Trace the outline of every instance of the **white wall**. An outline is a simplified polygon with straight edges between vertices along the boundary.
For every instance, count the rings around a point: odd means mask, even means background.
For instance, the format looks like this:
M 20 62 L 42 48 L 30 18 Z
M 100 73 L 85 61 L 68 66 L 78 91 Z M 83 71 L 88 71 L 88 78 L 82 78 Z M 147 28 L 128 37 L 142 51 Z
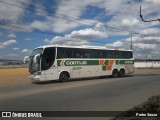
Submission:
M 135 62 L 134 64 L 135 68 L 156 68 L 160 67 L 160 61 L 142 61 L 140 62 Z

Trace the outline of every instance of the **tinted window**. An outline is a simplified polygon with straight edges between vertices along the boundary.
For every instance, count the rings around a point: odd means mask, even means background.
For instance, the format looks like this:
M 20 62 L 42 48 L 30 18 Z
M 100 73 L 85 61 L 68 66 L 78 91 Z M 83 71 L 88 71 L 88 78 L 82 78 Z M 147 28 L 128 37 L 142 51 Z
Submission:
M 59 47 L 58 49 L 57 47 L 57 57 L 58 59 L 65 58 L 73 58 L 73 48 L 63 48 Z
M 81 49 L 75 49 L 74 48 L 73 53 L 74 58 L 83 58 L 83 50 Z
M 111 50 L 104 50 L 88 49 L 72 48 L 63 48 L 59 47 L 57 52 L 57 57 L 58 59 L 65 58 L 122 58 L 120 59 L 125 58 L 132 58 L 133 56 L 133 55 L 132 51 L 127 51 Z
M 114 58 L 115 55 L 114 50 L 107 50 L 107 58 Z
M 87 50 L 85 49 L 83 53 L 83 57 L 86 58 L 92 58 L 93 57 L 92 52 L 91 50 Z
M 115 58 L 119 58 L 119 51 L 118 50 L 114 50 L 114 56 Z
M 103 55 L 103 51 L 101 50 L 96 50 L 96 52 L 95 57 L 98 58 L 104 58 Z

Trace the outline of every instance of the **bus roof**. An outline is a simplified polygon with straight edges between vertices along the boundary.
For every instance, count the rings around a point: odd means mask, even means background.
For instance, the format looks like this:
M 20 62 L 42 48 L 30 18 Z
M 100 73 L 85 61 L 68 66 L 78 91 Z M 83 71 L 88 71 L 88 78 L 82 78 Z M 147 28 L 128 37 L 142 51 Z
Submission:
M 59 47 L 72 48 L 77 48 L 90 49 L 94 49 L 107 50 L 117 50 L 128 51 L 132 51 L 132 50 L 118 49 L 117 48 L 113 49 L 109 49 L 105 47 L 101 46 L 89 46 L 85 45 L 81 46 L 74 46 L 60 45 L 47 45 L 43 46 L 40 46 L 34 49 L 41 48 L 45 49 L 43 48 L 53 47 Z

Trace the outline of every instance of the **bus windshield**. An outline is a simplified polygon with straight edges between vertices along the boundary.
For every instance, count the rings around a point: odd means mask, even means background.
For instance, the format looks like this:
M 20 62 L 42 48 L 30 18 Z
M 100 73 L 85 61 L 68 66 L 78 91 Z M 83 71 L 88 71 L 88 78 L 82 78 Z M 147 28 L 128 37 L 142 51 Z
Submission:
M 40 71 L 40 54 L 42 54 L 43 50 L 43 48 L 37 48 L 39 49 L 34 49 L 30 57 L 29 71 L 32 75 L 34 72 Z

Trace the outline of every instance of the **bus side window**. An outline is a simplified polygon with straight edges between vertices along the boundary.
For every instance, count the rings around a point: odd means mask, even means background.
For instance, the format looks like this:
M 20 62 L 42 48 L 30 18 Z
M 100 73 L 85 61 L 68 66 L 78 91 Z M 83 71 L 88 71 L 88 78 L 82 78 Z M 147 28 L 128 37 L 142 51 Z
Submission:
M 126 59 L 124 58 L 126 58 L 125 53 L 125 51 L 121 51 L 122 53 L 122 58 Z
M 103 58 L 103 52 L 100 50 L 95 50 L 94 53 L 95 51 L 94 58 Z
M 107 52 L 105 51 L 103 51 L 103 58 L 107 58 Z
M 63 48 L 58 48 L 58 53 L 57 58 L 60 59 L 64 57 L 64 53 Z
M 115 50 L 108 50 L 107 54 L 108 52 L 108 58 L 115 58 L 114 51 Z
M 61 58 L 60 57 L 60 48 L 57 48 L 57 59 Z
M 119 58 L 119 52 L 120 51 L 116 50 L 114 52 L 114 58 Z
M 83 53 L 83 57 L 86 58 L 96 58 L 97 55 L 96 50 L 86 49 L 85 49 Z
M 74 58 L 83 58 L 83 51 L 80 49 L 74 49 Z
M 123 58 L 123 51 L 119 51 L 119 58 Z
M 84 58 L 91 58 L 91 53 L 88 51 L 84 50 L 84 56 L 83 54 Z
M 73 58 L 72 53 L 72 49 L 68 48 L 66 50 L 66 58 Z
M 128 52 L 130 53 L 130 58 L 133 58 L 133 52 L 132 51 Z
M 126 59 L 130 58 L 130 54 L 129 51 L 125 51 L 125 57 Z

